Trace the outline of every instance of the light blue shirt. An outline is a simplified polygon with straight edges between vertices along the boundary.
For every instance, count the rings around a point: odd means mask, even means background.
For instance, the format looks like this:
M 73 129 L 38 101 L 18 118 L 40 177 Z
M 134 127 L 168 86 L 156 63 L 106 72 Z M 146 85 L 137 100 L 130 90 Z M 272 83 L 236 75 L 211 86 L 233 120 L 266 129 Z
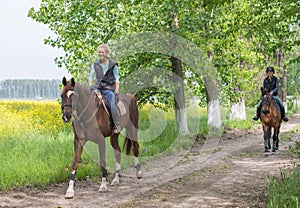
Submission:
M 116 64 L 113 69 L 113 73 L 115 80 L 116 83 L 119 83 L 119 79 L 118 68 Z M 89 79 L 94 79 L 95 77 L 96 71 L 95 73 L 94 62 L 91 66 L 91 70 L 90 72 Z M 101 66 L 103 70 L 103 74 L 105 75 L 108 70 L 108 63 L 106 64 L 102 64 L 100 63 Z

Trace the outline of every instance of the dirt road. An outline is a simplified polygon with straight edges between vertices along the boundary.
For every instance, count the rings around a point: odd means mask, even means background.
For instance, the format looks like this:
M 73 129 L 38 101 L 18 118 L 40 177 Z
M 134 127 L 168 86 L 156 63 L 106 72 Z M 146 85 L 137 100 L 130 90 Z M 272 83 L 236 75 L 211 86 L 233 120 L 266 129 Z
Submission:
M 227 129 L 224 135 L 217 141 L 213 139 L 206 141 L 204 145 L 196 143 L 190 152 L 186 155 L 174 166 L 169 167 L 159 171 L 155 168 L 151 169 L 151 164 L 144 166 L 144 177 L 139 180 L 134 177 L 126 176 L 122 177 L 119 185 L 113 187 L 109 186 L 109 191 L 105 193 L 98 193 L 99 184 L 92 181 L 77 181 L 75 188 L 75 198 L 68 200 L 64 199 L 64 195 L 67 188 L 67 182 L 59 184 L 52 185 L 43 189 L 37 189 L 27 188 L 0 193 L 0 207 L 202 207 L 244 207 L 265 207 L 267 202 L 266 185 L 268 176 L 280 176 L 280 168 L 289 168 L 293 157 L 287 150 L 288 146 L 294 143 L 299 137 L 298 131 L 291 131 L 300 124 L 300 114 L 296 114 L 291 117 L 289 122 L 282 125 L 280 137 L 281 137 L 279 151 L 274 155 L 264 156 L 263 149 L 262 131 L 260 125 L 255 125 L 255 129 L 250 131 L 244 130 L 239 130 Z M 161 158 L 153 162 L 156 164 L 167 164 L 175 158 L 170 157 L 168 158 Z

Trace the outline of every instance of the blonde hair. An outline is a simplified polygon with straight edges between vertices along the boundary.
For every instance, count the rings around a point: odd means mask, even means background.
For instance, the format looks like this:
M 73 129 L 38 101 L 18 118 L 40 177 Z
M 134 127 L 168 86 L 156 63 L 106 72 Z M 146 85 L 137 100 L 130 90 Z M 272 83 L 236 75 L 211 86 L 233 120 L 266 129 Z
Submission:
M 102 43 L 102 44 L 99 45 L 97 49 L 98 51 L 99 48 L 103 48 L 105 50 L 107 55 L 110 53 L 110 49 L 107 44 Z

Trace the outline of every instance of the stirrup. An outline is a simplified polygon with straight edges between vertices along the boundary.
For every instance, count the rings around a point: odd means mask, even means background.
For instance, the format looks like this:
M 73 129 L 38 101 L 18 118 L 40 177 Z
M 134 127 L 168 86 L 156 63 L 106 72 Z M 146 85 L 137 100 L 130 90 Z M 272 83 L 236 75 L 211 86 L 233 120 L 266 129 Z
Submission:
M 287 122 L 289 120 L 286 116 L 285 118 L 284 116 L 283 121 Z
M 115 125 L 113 129 L 113 133 L 116 134 L 120 134 L 121 130 L 120 126 L 119 125 Z

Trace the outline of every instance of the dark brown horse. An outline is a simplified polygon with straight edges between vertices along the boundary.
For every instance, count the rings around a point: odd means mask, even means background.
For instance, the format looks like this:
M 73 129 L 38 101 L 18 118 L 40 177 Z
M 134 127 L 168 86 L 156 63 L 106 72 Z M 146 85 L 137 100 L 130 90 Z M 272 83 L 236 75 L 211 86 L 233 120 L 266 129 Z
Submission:
M 276 104 L 274 100 L 272 95 L 265 89 L 261 87 L 262 96 L 261 100 L 262 104 L 262 112 L 260 118 L 261 121 L 264 134 L 264 144 L 265 152 L 269 152 L 271 148 L 270 140 L 272 133 L 272 127 L 274 131 L 273 134 L 273 141 L 272 152 L 276 152 L 277 149 L 278 151 L 279 145 L 279 135 L 282 119 L 281 113 L 278 104 Z
M 88 141 L 92 141 L 98 144 L 102 174 L 102 182 L 98 191 L 102 192 L 107 190 L 107 174 L 105 154 L 106 154 L 106 146 L 105 137 L 110 137 L 110 141 L 113 148 L 116 161 L 116 169 L 115 176 L 111 184 L 112 185 L 119 183 L 121 155 L 120 147 L 118 141 L 118 135 L 113 133 L 113 127 L 107 107 L 107 102 L 104 96 L 89 89 L 79 83 L 75 83 L 73 78 L 69 81 L 64 77 L 62 81 L 63 87 L 61 94 L 62 104 L 62 118 L 65 123 L 70 122 L 73 116 L 72 124 L 74 135 L 74 159 L 72 165 L 72 170 L 70 176 L 69 186 L 66 193 L 65 198 L 72 198 L 74 195 L 74 187 L 75 177 L 79 162 L 83 149 L 84 144 Z M 119 99 L 123 106 L 124 107 L 122 116 L 120 118 L 120 127 L 126 129 L 126 135 L 123 148 L 127 149 L 125 154 L 129 155 L 131 148 L 135 157 L 134 164 L 136 171 L 137 178 L 142 178 L 141 166 L 138 161 L 139 147 L 137 135 L 138 127 L 138 109 L 134 95 L 129 95 L 121 94 Z

